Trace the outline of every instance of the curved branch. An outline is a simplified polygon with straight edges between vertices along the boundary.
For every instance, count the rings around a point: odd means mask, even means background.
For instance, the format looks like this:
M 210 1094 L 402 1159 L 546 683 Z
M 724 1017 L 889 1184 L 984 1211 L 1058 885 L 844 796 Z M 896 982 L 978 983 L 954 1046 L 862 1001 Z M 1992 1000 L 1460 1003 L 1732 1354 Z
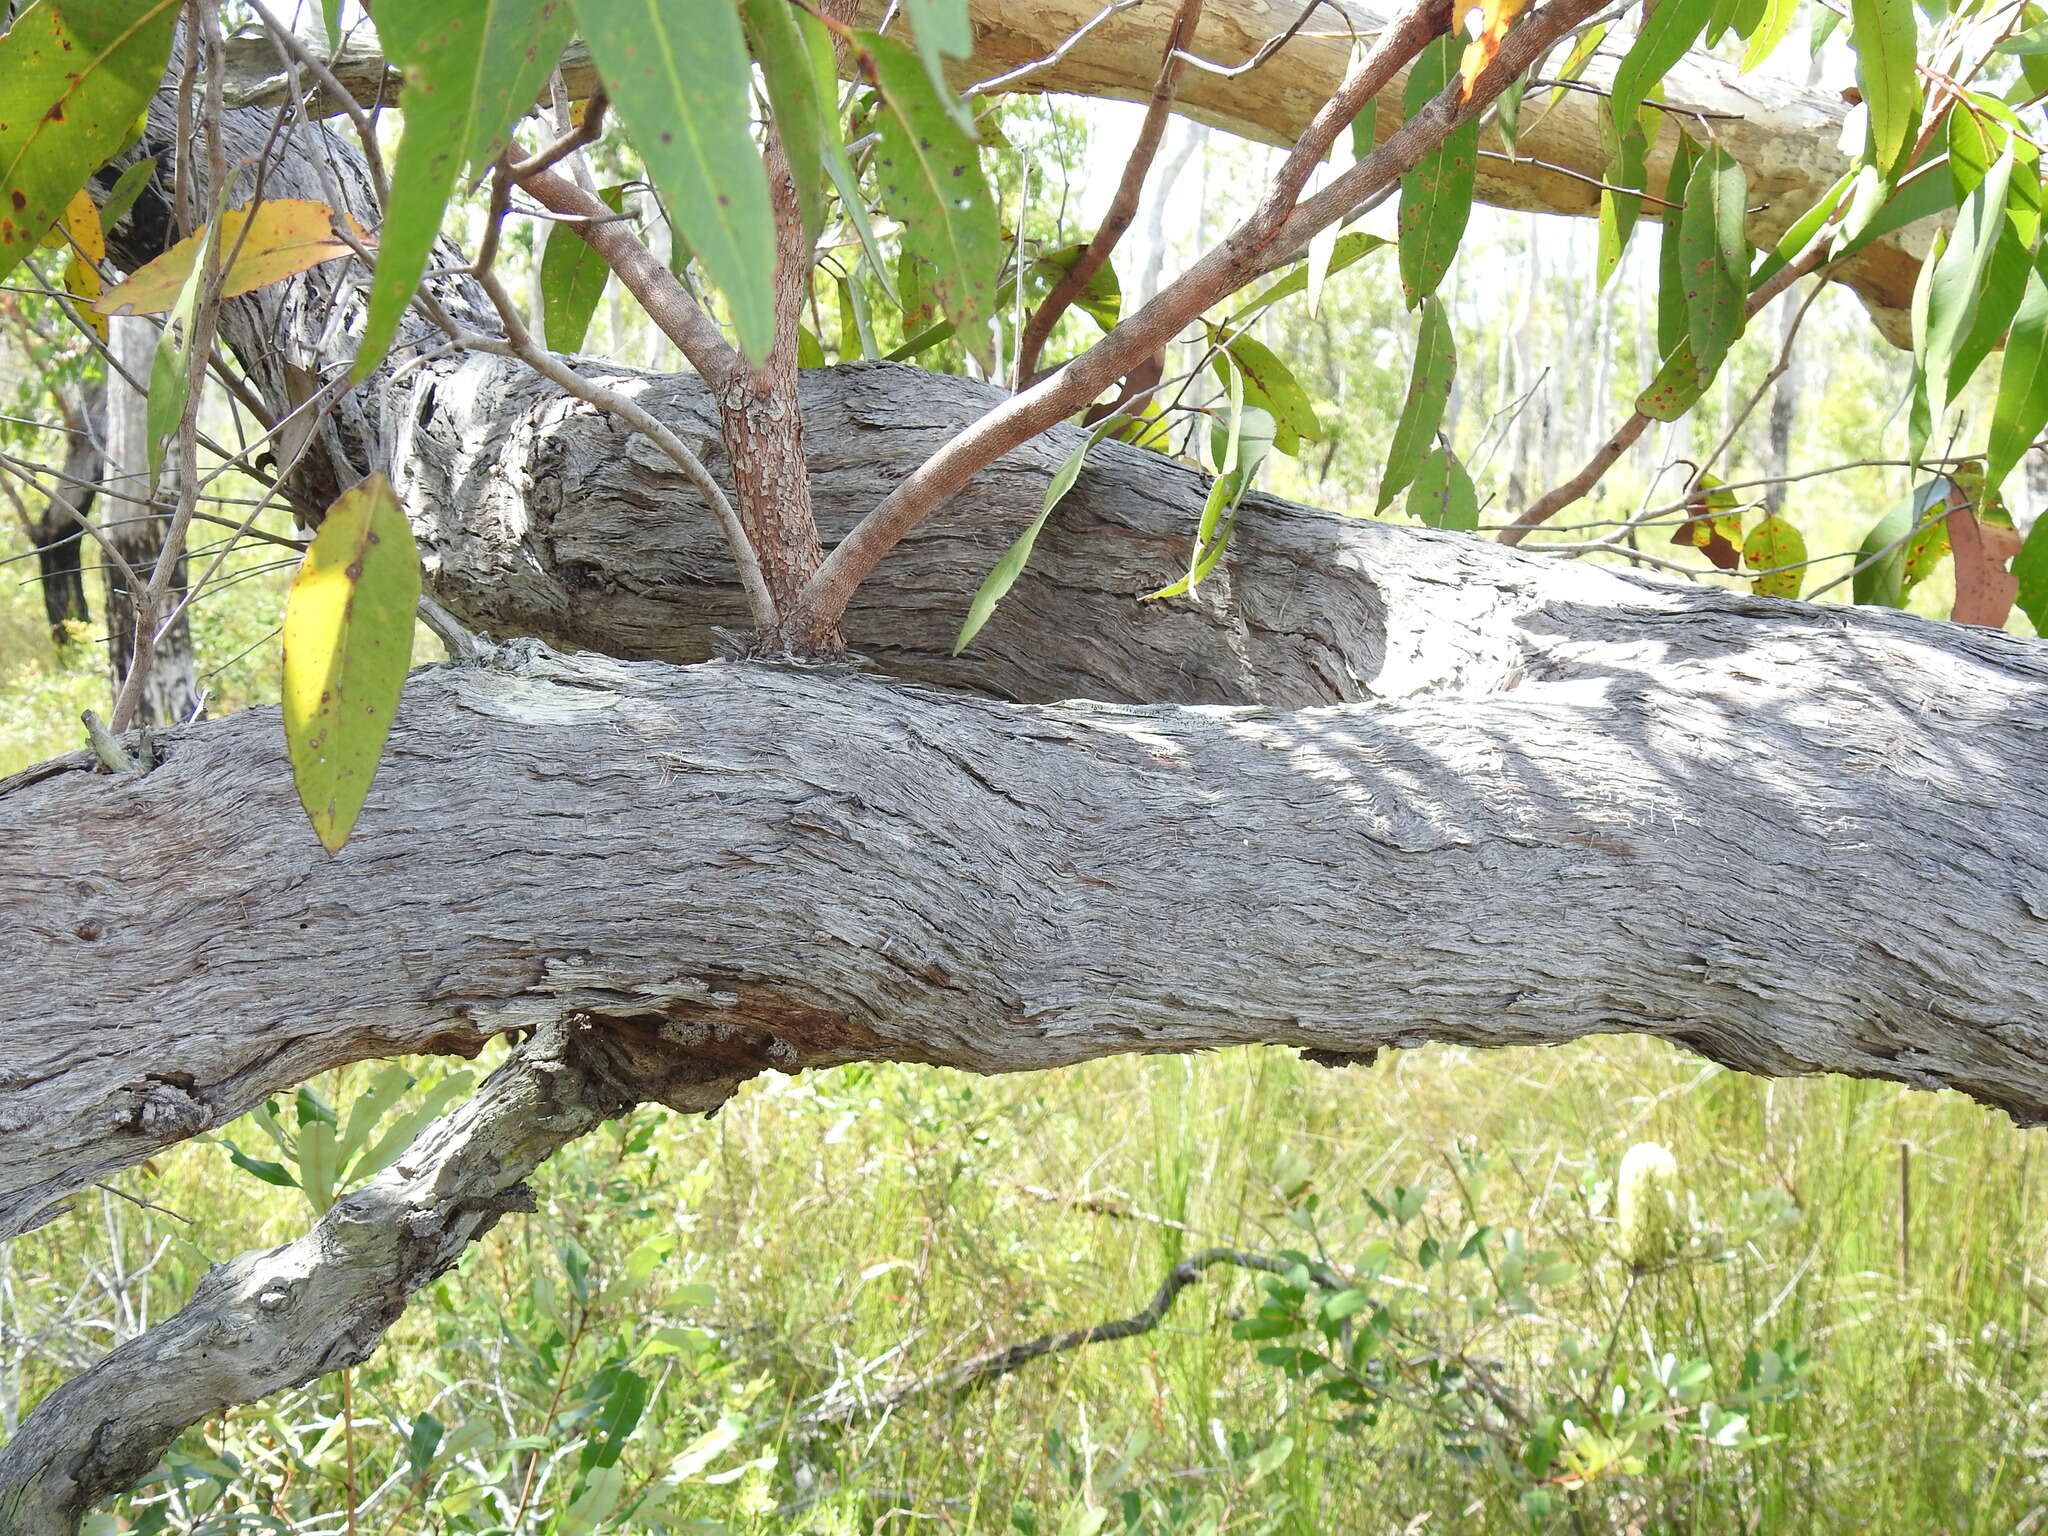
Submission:
M 48 1394 L 0 1451 L 0 1528 L 13 1536 L 72 1536 L 85 1513 L 143 1476 L 187 1427 L 215 1414 L 367 1359 L 416 1290 L 448 1271 L 506 1213 L 534 1208 L 524 1179 L 557 1149 L 643 1101 L 657 1100 L 691 1112 L 709 1113 L 729 1097 L 737 1078 L 687 1070 L 656 1043 L 615 1026 L 556 1021 L 519 1047 L 466 1103 L 427 1128 L 392 1169 L 339 1201 L 308 1234 L 272 1250 L 248 1252 L 207 1272 L 187 1306 Z

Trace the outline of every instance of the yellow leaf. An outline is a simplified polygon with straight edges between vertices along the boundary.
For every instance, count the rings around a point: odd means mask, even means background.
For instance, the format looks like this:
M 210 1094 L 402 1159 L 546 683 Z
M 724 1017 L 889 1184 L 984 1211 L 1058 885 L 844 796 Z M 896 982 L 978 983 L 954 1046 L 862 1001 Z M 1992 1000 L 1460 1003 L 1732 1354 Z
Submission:
M 87 311 L 85 317 L 103 341 L 107 339 L 106 319 L 90 310 L 104 288 L 98 265 L 105 260 L 105 239 L 98 209 L 87 192 L 81 189 L 68 203 L 59 222 L 44 238 L 44 244 L 59 248 L 69 246 L 72 252 L 64 273 L 64 287 Z
M 345 843 L 374 776 L 409 664 L 420 577 L 417 547 L 389 480 L 376 474 L 343 495 L 328 509 L 287 595 L 283 631 L 283 721 L 295 785 L 314 829 L 329 852 Z
M 349 245 L 333 230 L 334 210 L 314 199 L 280 199 L 260 203 L 252 217 L 247 209 L 229 210 L 220 216 L 221 257 L 232 262 L 225 275 L 223 297 L 235 297 L 307 270 L 316 265 L 353 254 Z M 171 310 L 191 273 L 205 234 L 203 229 L 175 245 L 107 293 L 98 303 L 99 312 L 106 315 L 160 313 Z M 367 243 L 366 234 L 351 216 L 349 223 L 358 240 Z
M 1479 3 L 1464 7 L 1460 13 L 1461 22 L 1477 10 L 1482 23 L 1463 53 L 1460 68 L 1461 87 L 1460 101 L 1469 101 L 1472 97 L 1478 77 L 1493 61 L 1509 29 L 1528 0 L 1479 0 Z

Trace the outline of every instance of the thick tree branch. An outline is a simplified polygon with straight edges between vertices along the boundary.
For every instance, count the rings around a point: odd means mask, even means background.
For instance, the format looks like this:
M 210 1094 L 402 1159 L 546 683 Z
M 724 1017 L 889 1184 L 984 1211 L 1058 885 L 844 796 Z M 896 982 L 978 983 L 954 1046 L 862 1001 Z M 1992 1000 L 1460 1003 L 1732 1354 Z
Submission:
M 12 1536 L 72 1536 L 85 1513 L 142 1477 L 186 1428 L 203 1419 L 367 1359 L 416 1290 L 442 1275 L 507 1212 L 533 1209 L 525 1179 L 554 1151 L 643 1100 L 701 1113 L 717 1109 L 737 1084 L 733 1074 L 691 1070 L 658 1041 L 612 1025 L 558 1021 L 545 1025 L 484 1083 L 471 1100 L 427 1128 L 393 1168 L 339 1201 L 308 1234 L 272 1250 L 246 1253 L 209 1271 L 181 1312 L 126 1343 L 43 1399 L 0 1452 L 0 1529 Z
M 923 693 L 827 670 L 717 664 L 684 670 L 511 648 L 493 665 L 416 673 L 353 841 L 324 855 L 297 809 L 273 711 L 250 711 L 164 737 L 164 764 L 137 779 L 94 774 L 81 754 L 0 787 L 0 994 L 0 1233 L 31 1226 L 80 1185 L 234 1116 L 284 1085 L 361 1057 L 473 1047 L 491 1033 L 577 1017 L 667 1040 L 683 1068 L 733 1075 L 879 1058 L 990 1071 L 1048 1068 L 1107 1054 L 1271 1042 L 1346 1057 L 1438 1039 L 1493 1046 L 1642 1031 L 1767 1075 L 1832 1071 L 1960 1090 L 2030 1121 L 2048 1118 L 2048 882 L 2032 852 L 2048 842 L 2048 649 L 1987 630 L 1704 592 L 1643 606 L 1618 579 L 1605 599 L 1527 602 L 1513 672 L 1394 702 L 1297 711 L 1006 705 Z

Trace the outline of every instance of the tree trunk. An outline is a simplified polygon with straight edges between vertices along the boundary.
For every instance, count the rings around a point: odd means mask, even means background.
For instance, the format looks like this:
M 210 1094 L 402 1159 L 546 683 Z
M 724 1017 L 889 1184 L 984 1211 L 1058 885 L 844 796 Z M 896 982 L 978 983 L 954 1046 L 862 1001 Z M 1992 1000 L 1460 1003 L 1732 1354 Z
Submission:
M 104 394 L 95 388 L 78 400 L 60 393 L 58 399 L 68 433 L 64 457 L 49 500 L 41 514 L 31 519 L 23 513 L 29 539 L 37 554 L 39 585 L 54 644 L 62 645 L 70 640 L 69 626 L 85 623 L 90 616 L 83 573 L 87 549 L 98 550 L 84 527 L 91 514 L 102 469 Z
M 105 549 L 99 550 L 103 571 L 112 694 L 118 694 L 134 658 L 136 614 L 130 583 L 145 585 L 160 556 L 174 498 L 170 464 L 151 499 L 145 395 L 110 368 L 106 389 L 106 463 L 101 527 L 108 546 L 127 566 L 125 572 Z M 137 719 L 150 726 L 174 724 L 193 718 L 201 706 L 188 618 L 180 614 L 156 639 Z M 110 320 L 110 355 L 134 380 L 148 379 L 158 330 L 145 318 L 122 316 Z M 170 592 L 175 603 L 185 591 L 185 561 L 180 558 Z

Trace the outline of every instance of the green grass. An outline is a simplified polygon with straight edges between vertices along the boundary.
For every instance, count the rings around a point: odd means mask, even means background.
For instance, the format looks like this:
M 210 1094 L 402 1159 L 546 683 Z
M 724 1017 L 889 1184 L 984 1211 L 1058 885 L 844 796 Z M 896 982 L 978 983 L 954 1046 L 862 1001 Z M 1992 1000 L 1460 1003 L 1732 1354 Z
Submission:
M 649 1111 L 566 1152 L 540 1179 L 541 1211 L 510 1222 L 423 1297 L 352 1386 L 359 1491 L 403 1461 L 403 1433 L 424 1411 L 479 1438 L 467 1465 L 438 1471 L 432 1529 L 489 1530 L 538 1453 L 536 1510 L 556 1518 L 588 1427 L 573 1421 L 598 1369 L 666 1336 L 681 1347 L 634 1361 L 658 1391 L 620 1461 L 630 1481 L 658 1477 L 725 1413 L 749 1427 L 677 1492 L 674 1515 L 737 1531 L 1004 1530 L 1021 1502 L 1044 1531 L 1086 1528 L 1091 1504 L 1122 1530 L 1119 1494 L 1138 1492 L 1147 1529 L 1203 1529 L 1160 1522 L 1169 1494 L 1234 1530 L 1532 1530 L 1496 1484 L 1440 1453 L 1422 1420 L 1395 1410 L 1360 1438 L 1342 1437 L 1228 1325 L 1260 1300 L 1251 1279 L 1216 1270 L 1152 1334 L 1045 1359 L 966 1401 L 910 1404 L 885 1421 L 803 1441 L 778 1419 L 837 1381 L 878 1391 L 985 1349 L 1134 1311 L 1179 1256 L 1212 1242 L 1270 1250 L 1303 1245 L 1276 1167 L 1299 1158 L 1331 1218 L 1333 1260 L 1366 1188 L 1430 1184 L 1430 1220 L 1455 1216 L 1461 1154 L 1480 1148 L 1490 1161 L 1480 1215 L 1578 1263 L 1508 1354 L 1516 1378 L 1540 1388 L 1552 1343 L 1574 1328 L 1614 1338 L 1617 1359 L 1668 1350 L 1709 1359 L 1724 1386 L 1750 1346 L 1785 1339 L 1811 1350 L 1808 1392 L 1758 1415 L 1761 1448 L 1708 1455 L 1688 1476 L 1600 1480 L 1574 1499 L 1583 1530 L 2006 1532 L 2040 1519 L 2039 1225 L 2029 1140 L 1995 1114 L 1953 1097 L 1840 1080 L 1764 1083 L 1641 1040 L 1601 1040 L 1554 1051 L 1413 1050 L 1365 1071 L 1327 1072 L 1275 1051 L 1109 1061 L 1062 1073 L 984 1080 L 927 1068 L 855 1068 L 754 1084 L 709 1124 Z M 18 1245 L 7 1261 L 8 1328 L 31 1339 L 76 1289 L 161 1317 L 208 1261 L 288 1236 L 307 1218 L 298 1196 L 238 1173 L 218 1146 L 185 1146 L 119 1187 L 192 1219 L 190 1228 L 106 1194 Z M 184 1454 L 236 1458 L 217 1516 L 269 1502 L 300 1529 L 336 1529 L 346 1477 L 332 1380 L 188 1435 Z M 1632 1282 L 1612 1247 L 1607 1186 L 1622 1150 L 1645 1138 L 1673 1150 L 1694 1221 L 1732 1237 L 1724 1256 L 1685 1261 Z M 16 1346 L 24 1403 L 56 1380 L 62 1349 Z M 649 1241 L 666 1257 L 630 1295 L 600 1290 Z M 1284 1463 L 1254 1482 L 1244 1457 L 1282 1432 L 1296 1443 Z M 405 1494 L 388 1487 L 361 1510 L 358 1529 L 387 1529 Z M 588 1254 L 592 1307 L 574 1299 L 572 1243 Z M 1901 1145 L 1909 1149 L 1912 1225 L 1901 1229 Z M 774 1511 L 841 1478 L 847 1485 L 788 1516 Z M 160 1250 L 147 1279 L 107 1289 Z M 1760 1191 L 1782 1215 L 1754 1223 Z M 637 1518 L 604 1529 L 664 1529 Z

